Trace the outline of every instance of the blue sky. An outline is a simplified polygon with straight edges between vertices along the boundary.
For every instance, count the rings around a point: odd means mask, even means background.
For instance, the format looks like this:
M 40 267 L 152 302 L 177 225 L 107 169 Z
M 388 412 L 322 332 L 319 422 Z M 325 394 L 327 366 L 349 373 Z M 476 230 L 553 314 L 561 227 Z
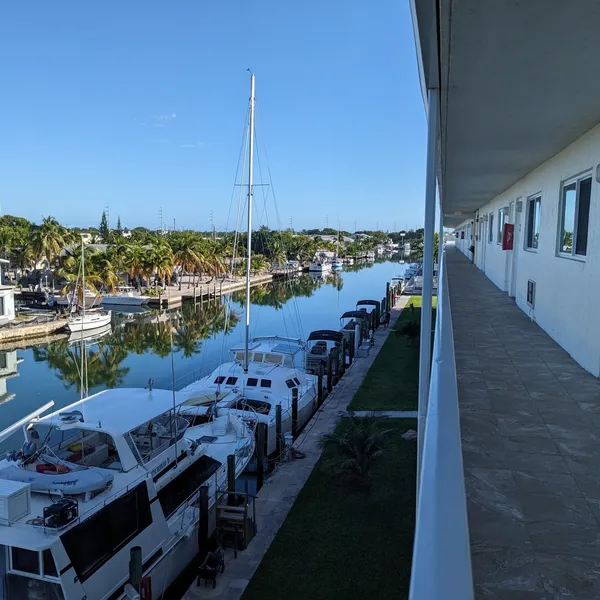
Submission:
M 146 0 L 4 2 L 0 8 L 0 206 L 3 214 L 18 214 L 36 221 L 49 213 L 70 226 L 98 225 L 104 205 L 110 206 L 112 224 L 119 213 L 124 226 L 158 227 L 161 205 L 165 222 L 181 227 L 208 228 L 211 209 L 218 229 L 226 225 L 246 114 L 249 86 L 247 67 L 257 76 L 257 139 L 266 183 L 267 154 L 281 225 L 299 228 L 335 225 L 339 213 L 342 228 L 393 229 L 422 223 L 425 151 L 425 117 L 417 76 L 415 53 L 408 1 L 388 0 L 370 3 L 363 0 L 284 2 L 277 0 L 180 0 L 170 3 Z M 278 224 L 275 208 L 270 199 L 266 213 L 270 226 Z

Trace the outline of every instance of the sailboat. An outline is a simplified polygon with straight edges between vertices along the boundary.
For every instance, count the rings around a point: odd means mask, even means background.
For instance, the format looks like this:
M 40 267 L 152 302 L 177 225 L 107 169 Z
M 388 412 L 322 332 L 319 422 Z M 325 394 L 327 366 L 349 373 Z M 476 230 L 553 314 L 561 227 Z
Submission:
M 80 332 L 102 328 L 110 324 L 111 320 L 111 312 L 97 309 L 89 309 L 86 314 L 85 300 L 81 301 L 81 314 L 76 314 L 72 313 L 69 317 L 67 323 L 67 328 L 71 333 Z M 85 285 L 85 248 L 82 238 L 81 247 L 81 262 L 80 266 L 81 274 L 81 280 L 82 298 L 85 298 L 85 292 L 87 289 Z M 73 309 L 76 309 L 79 298 L 77 285 L 77 281 L 75 290 L 73 294 Z
M 339 216 L 338 218 L 338 232 L 336 240 L 336 252 L 334 260 L 332 264 L 333 269 L 335 270 L 339 270 L 343 268 L 343 264 L 339 257 L 339 247 L 340 233 L 340 229 Z
M 249 138 L 247 204 L 247 240 L 245 303 L 245 334 L 243 347 L 230 348 L 231 360 L 221 365 L 208 375 L 185 387 L 177 393 L 182 397 L 187 397 L 181 414 L 194 415 L 200 418 L 216 410 L 225 409 L 249 422 L 265 422 L 268 427 L 268 453 L 274 453 L 276 446 L 275 418 L 277 407 L 281 405 L 282 421 L 282 433 L 290 432 L 291 428 L 292 402 L 297 398 L 299 428 L 309 420 L 315 410 L 317 398 L 317 377 L 304 369 L 307 347 L 304 340 L 278 336 L 267 336 L 250 338 L 250 319 L 251 315 L 250 282 L 254 153 L 255 74 L 251 74 L 251 90 L 249 108 Z

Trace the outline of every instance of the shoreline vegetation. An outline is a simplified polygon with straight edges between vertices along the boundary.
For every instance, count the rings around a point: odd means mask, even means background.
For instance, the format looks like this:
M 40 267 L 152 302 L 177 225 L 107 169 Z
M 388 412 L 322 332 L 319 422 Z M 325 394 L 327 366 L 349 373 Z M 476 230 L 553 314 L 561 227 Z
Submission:
M 11 283 L 23 286 L 42 285 L 61 288 L 65 294 L 74 287 L 81 261 L 81 239 L 85 241 L 86 286 L 93 290 L 114 293 L 122 284 L 145 289 L 158 295 L 167 284 L 177 285 L 178 290 L 199 286 L 207 276 L 210 282 L 223 280 L 227 275 L 243 275 L 245 271 L 246 234 L 219 232 L 200 232 L 188 230 L 153 231 L 140 227 L 130 230 L 122 228 L 119 219 L 116 229 L 110 229 L 104 212 L 99 227 L 85 230 L 65 227 L 52 216 L 44 217 L 39 225 L 20 217 L 5 215 L 0 218 L 0 256 L 9 262 L 3 266 L 4 273 L 11 276 Z M 293 260 L 305 264 L 325 253 L 336 253 L 340 258 L 362 256 L 380 244 L 398 243 L 402 240 L 410 241 L 416 250 L 415 258 L 419 258 L 422 230 L 393 233 L 366 230 L 352 235 L 332 229 L 295 231 L 289 230 L 272 230 L 264 226 L 253 232 L 251 269 L 254 274 L 269 273 Z

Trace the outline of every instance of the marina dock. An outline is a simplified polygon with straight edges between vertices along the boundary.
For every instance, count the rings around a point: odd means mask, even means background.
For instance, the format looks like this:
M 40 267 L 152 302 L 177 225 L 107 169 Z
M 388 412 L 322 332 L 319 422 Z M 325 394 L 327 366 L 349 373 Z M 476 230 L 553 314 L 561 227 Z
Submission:
M 356 357 L 303 430 L 294 443 L 294 448 L 305 455 L 302 460 L 290 460 L 280 463 L 254 499 L 254 509 L 256 516 L 257 533 L 245 550 L 234 555 L 233 549 L 225 548 L 225 571 L 218 575 L 215 588 L 205 587 L 203 580 L 198 587 L 195 580 L 181 600 L 197 600 L 205 598 L 217 598 L 223 600 L 237 600 L 242 597 L 245 589 L 292 507 L 297 497 L 316 465 L 322 453 L 320 442 L 324 435 L 332 432 L 340 419 L 348 414 L 347 408 L 388 337 L 402 309 L 408 301 L 408 297 L 398 297 L 396 306 L 391 310 L 390 326 L 386 329 L 379 327 L 374 334 L 374 345 L 370 347 L 368 354 Z

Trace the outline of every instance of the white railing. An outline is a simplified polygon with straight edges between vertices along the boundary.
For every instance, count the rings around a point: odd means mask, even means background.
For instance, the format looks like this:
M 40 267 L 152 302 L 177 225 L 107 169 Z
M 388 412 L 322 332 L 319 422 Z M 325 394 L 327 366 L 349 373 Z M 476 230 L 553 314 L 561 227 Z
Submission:
M 446 269 L 446 257 L 443 251 L 440 266 L 437 313 L 428 405 L 424 436 L 420 483 L 418 494 L 416 526 L 409 600 L 444 600 L 451 598 L 470 600 L 474 598 L 461 442 L 457 384 L 452 323 Z

